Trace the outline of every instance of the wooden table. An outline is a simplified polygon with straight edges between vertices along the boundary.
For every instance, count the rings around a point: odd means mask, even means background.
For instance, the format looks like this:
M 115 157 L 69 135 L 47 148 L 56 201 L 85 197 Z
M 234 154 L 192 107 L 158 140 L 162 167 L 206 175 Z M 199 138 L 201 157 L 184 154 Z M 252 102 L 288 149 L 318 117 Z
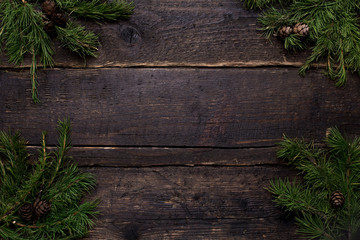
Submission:
M 0 128 L 20 130 L 29 143 L 30 150 L 39 146 L 42 129 L 49 132 L 49 145 L 56 145 L 57 134 L 55 130 L 57 120 L 69 117 L 72 123 L 72 141 L 74 148 L 70 153 L 83 169 L 97 175 L 98 185 L 90 198 L 100 197 L 102 201 L 99 209 L 102 213 L 88 239 L 296 239 L 294 222 L 272 203 L 272 196 L 265 190 L 270 180 L 279 177 L 294 176 L 294 172 L 276 158 L 276 145 L 284 134 L 322 141 L 329 126 L 336 126 L 351 135 L 360 133 L 360 82 L 357 76 L 351 74 L 346 88 L 338 88 L 322 74 L 323 69 L 311 70 L 303 79 L 296 73 L 309 52 L 294 54 L 284 50 L 279 40 L 268 43 L 257 29 L 257 12 L 245 10 L 239 0 L 135 0 L 136 10 L 130 21 L 99 25 L 87 23 L 88 27 L 101 35 L 101 45 L 98 59 L 87 59 L 86 66 L 83 60 L 56 45 L 55 69 L 39 70 L 39 84 L 40 104 L 32 104 L 28 69 L 20 70 L 6 63 L 6 57 L 2 56 L 0 79 Z

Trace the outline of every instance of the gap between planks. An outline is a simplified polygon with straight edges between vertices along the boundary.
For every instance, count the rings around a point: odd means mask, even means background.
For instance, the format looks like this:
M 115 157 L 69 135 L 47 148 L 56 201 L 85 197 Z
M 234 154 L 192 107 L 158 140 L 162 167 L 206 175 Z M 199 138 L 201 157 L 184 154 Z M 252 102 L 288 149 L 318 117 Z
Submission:
M 175 166 L 180 167 L 199 167 L 203 166 L 210 167 L 237 167 L 276 166 L 283 165 L 280 160 L 276 158 L 276 147 L 273 146 L 244 148 L 188 147 L 135 147 L 85 146 L 75 146 L 70 151 L 68 155 L 73 157 L 80 167 L 130 168 L 140 168 L 163 167 Z M 31 154 L 32 158 L 36 158 L 36 153 L 41 146 L 31 145 L 28 148 Z M 56 147 L 50 146 L 47 151 L 53 151 Z
M 60 68 L 73 69 L 90 69 L 113 68 L 263 68 L 270 67 L 268 68 L 277 67 L 292 67 L 296 68 L 300 67 L 305 63 L 301 62 L 294 62 L 272 61 L 252 61 L 248 62 L 242 61 L 237 62 L 229 62 L 207 63 L 200 63 L 178 62 L 163 62 L 141 63 L 131 63 L 133 64 L 107 62 L 103 64 L 99 65 L 91 65 L 87 66 L 81 65 L 72 65 L 58 64 L 51 68 L 52 69 Z M 29 64 L 19 67 L 15 66 L 11 67 L 8 66 L 0 67 L 1 70 L 14 71 L 18 71 L 30 68 Z M 311 67 L 320 68 L 325 68 L 327 65 L 319 63 L 311 65 Z M 39 65 L 39 69 L 43 66 Z

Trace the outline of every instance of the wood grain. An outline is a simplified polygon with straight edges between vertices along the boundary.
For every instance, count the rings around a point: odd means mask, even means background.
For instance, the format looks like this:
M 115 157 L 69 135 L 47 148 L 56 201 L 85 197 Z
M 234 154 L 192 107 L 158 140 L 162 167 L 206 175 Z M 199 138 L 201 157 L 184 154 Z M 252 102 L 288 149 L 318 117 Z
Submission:
M 299 77 L 296 69 L 271 68 L 267 69 L 243 69 L 231 68 L 227 69 L 157 68 L 153 69 L 121 68 L 105 68 L 103 69 L 86 69 L 50 70 L 39 74 L 41 104 L 33 104 L 30 98 L 30 84 L 26 73 L 10 72 L 0 72 L 0 98 L 3 102 L 0 107 L 0 129 L 19 129 L 32 146 L 40 143 L 41 130 L 49 131 L 49 144 L 55 144 L 57 135 L 55 131 L 57 120 L 69 117 L 73 124 L 73 145 L 78 146 L 159 147 L 235 147 L 272 146 L 279 141 L 284 133 L 292 137 L 312 138 L 318 141 L 323 140 L 327 128 L 335 125 L 347 133 L 359 134 L 360 102 L 360 82 L 357 76 L 351 76 L 346 89 L 335 88 L 333 82 L 329 81 L 319 72 L 309 74 L 307 78 Z
M 257 12 L 246 10 L 238 0 L 229 0 L 225 1 L 209 0 L 135 0 L 135 13 L 129 21 L 121 21 L 109 24 L 100 24 L 85 23 L 86 26 L 100 36 L 101 45 L 98 59 L 87 58 L 87 65 L 91 67 L 114 66 L 126 67 L 135 66 L 155 67 L 180 66 L 208 66 L 212 67 L 231 66 L 266 66 L 289 65 L 298 66 L 302 64 L 309 52 L 293 54 L 288 52 L 284 49 L 280 40 L 273 39 L 272 44 L 262 37 L 257 24 Z M 85 67 L 85 62 L 79 57 L 55 43 L 55 53 L 54 58 L 57 67 Z M 6 57 L 3 53 L 0 66 L 4 68 L 11 67 L 7 62 Z M 31 59 L 27 58 L 23 65 L 28 66 Z
M 89 234 L 89 239 L 229 239 L 294 239 L 294 225 L 291 219 L 286 219 L 284 214 L 272 202 L 271 194 L 263 188 L 269 185 L 269 180 L 279 177 L 292 176 L 294 173 L 285 168 L 271 167 L 241 167 L 237 168 L 219 167 L 163 167 L 159 168 L 87 168 L 83 169 L 96 174 L 98 181 L 98 186 L 91 198 L 101 197 L 102 201 L 99 210 L 103 213 L 96 222 L 96 228 Z
M 89 58 L 86 63 L 54 42 L 56 69 L 39 71 L 39 84 L 40 104 L 33 104 L 30 98 L 29 57 L 24 62 L 25 69 L 17 69 L 7 63 L 4 53 L 0 58 L 0 129 L 20 130 L 33 153 L 38 148 L 42 130 L 48 131 L 48 145 L 55 146 L 57 135 L 55 130 L 57 120 L 69 117 L 72 123 L 74 148 L 70 153 L 83 170 L 94 173 L 98 180 L 98 186 L 89 198 L 102 198 L 99 209 L 102 213 L 96 221 L 96 228 L 90 232 L 88 239 L 151 239 L 241 239 L 297 239 L 293 219 L 286 217 L 272 202 L 272 197 L 265 189 L 271 179 L 288 176 L 293 177 L 295 173 L 282 165 L 275 156 L 276 144 L 285 132 L 289 137 L 323 140 L 327 127 L 336 126 L 350 134 L 360 134 L 360 78 L 351 74 L 346 88 L 337 88 L 318 71 L 311 71 L 306 78 L 300 78 L 296 71 L 310 52 L 289 53 L 283 49 L 281 41 L 267 42 L 257 30 L 257 12 L 245 10 L 239 0 L 134 0 L 136 7 L 133 17 L 128 21 L 99 25 L 85 22 L 88 28 L 100 35 L 101 45 L 98 58 Z

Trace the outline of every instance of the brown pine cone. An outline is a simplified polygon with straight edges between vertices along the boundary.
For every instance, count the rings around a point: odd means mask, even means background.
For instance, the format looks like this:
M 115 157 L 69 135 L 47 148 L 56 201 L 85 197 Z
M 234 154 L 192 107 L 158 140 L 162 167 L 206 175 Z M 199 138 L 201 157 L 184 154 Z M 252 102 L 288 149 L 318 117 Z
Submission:
M 54 24 L 63 28 L 65 28 L 66 27 L 67 19 L 66 15 L 63 13 L 53 13 L 55 14 L 51 15 L 51 19 L 54 23 Z
M 344 196 L 341 192 L 337 190 L 338 191 L 334 191 L 331 195 L 330 198 L 330 202 L 333 208 L 340 208 L 344 205 L 345 201 L 345 197 Z
M 57 34 L 54 23 L 52 21 L 46 20 L 48 21 L 44 21 L 44 31 L 52 38 L 56 37 L 57 35 Z
M 36 201 L 34 203 L 34 211 L 37 217 L 38 215 L 38 217 L 48 214 L 51 209 L 51 203 L 49 201 L 45 200 L 36 199 Z
M 25 203 L 19 208 L 18 212 L 19 216 L 25 221 L 29 221 L 32 220 L 33 216 L 33 205 L 29 203 Z
M 280 38 L 285 38 L 290 35 L 293 31 L 293 29 L 289 26 L 283 26 L 279 29 L 278 34 L 278 36 L 282 37 Z
M 309 26 L 305 24 L 301 23 L 297 23 L 294 27 L 293 31 L 296 35 L 297 34 L 301 36 L 307 36 L 309 33 Z
M 55 2 L 50 0 L 47 0 L 42 3 L 42 9 L 44 13 L 48 16 L 50 16 L 56 13 L 56 4 Z

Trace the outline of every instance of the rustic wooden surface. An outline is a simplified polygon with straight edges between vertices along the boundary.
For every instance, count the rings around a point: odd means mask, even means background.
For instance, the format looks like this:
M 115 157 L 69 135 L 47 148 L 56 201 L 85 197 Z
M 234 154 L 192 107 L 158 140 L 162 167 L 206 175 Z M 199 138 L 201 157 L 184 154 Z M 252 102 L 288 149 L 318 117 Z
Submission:
M 86 170 L 94 173 L 99 176 L 101 180 L 95 194 L 102 197 L 103 201 L 100 209 L 103 215 L 95 230 L 91 234 L 94 239 L 226 239 L 276 239 L 280 236 L 290 240 L 292 236 L 292 226 L 281 213 L 272 203 L 270 194 L 263 189 L 272 178 L 289 174 L 286 169 L 277 167 L 253 167 L 180 167 L 126 168 L 110 168 L 105 171 L 101 168 L 87 168 Z
M 284 133 L 291 137 L 302 136 L 307 139 L 323 140 L 327 127 L 336 126 L 351 135 L 360 134 L 360 82 L 358 76 L 350 75 L 346 88 L 335 88 L 334 83 L 324 77 L 321 69 L 309 72 L 305 78 L 298 77 L 297 70 L 309 52 L 294 54 L 285 52 L 279 41 L 267 42 L 257 30 L 257 12 L 245 10 L 239 0 L 135 0 L 136 10 L 130 21 L 99 25 L 87 23 L 88 27 L 101 35 L 102 45 L 97 59 L 88 59 L 85 67 L 83 60 L 56 46 L 56 68 L 39 72 L 39 89 L 41 104 L 31 103 L 28 69 L 19 69 L 6 63 L 6 56 L 1 56 L 0 75 L 0 129 L 20 130 L 28 141 L 29 149 L 35 153 L 38 148 L 42 129 L 49 132 L 49 145 L 55 146 L 57 135 L 55 129 L 57 120 L 70 117 L 73 129 L 73 148 L 70 153 L 83 169 L 97 175 L 99 185 L 89 198 L 101 198 L 101 215 L 87 239 L 297 239 L 293 219 L 274 206 L 270 195 L 265 189 L 271 179 L 296 175 L 276 157 L 276 145 Z

